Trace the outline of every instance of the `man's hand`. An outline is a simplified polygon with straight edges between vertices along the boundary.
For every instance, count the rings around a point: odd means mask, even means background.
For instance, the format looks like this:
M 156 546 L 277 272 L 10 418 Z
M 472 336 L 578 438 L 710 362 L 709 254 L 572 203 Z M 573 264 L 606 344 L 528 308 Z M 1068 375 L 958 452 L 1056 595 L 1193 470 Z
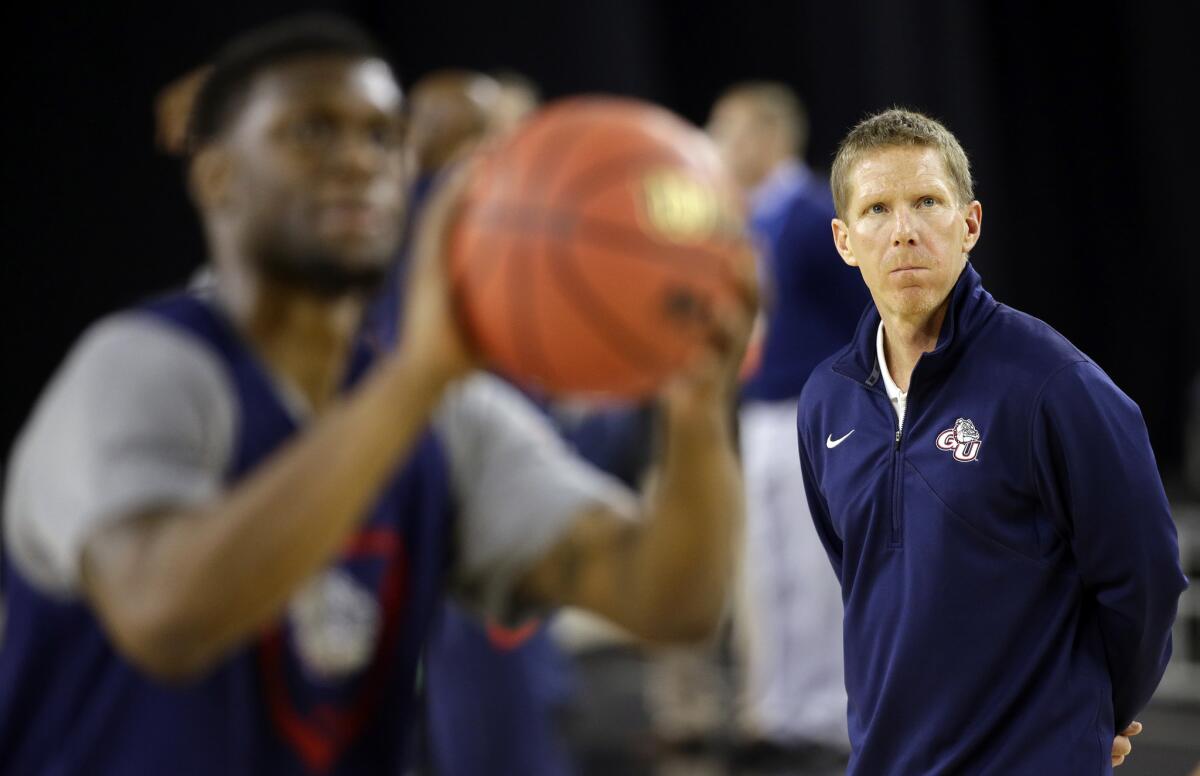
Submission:
M 474 166 L 470 158 L 456 165 L 436 186 L 435 192 L 421 214 L 407 273 L 404 311 L 400 334 L 402 359 L 410 360 L 425 373 L 443 382 L 450 382 L 478 368 L 479 360 L 464 336 L 454 303 L 448 252 L 449 237 L 462 202 L 462 196 Z
M 750 248 L 747 244 L 747 255 L 733 265 L 740 304 L 721 312 L 714 325 L 708 348 L 686 372 L 672 380 L 663 391 L 662 397 L 669 417 L 681 413 L 686 414 L 700 407 L 716 407 L 724 411 L 730 408 L 737 388 L 739 374 L 758 310 L 758 283 L 755 273 L 756 263 L 749 254 Z
M 1132 751 L 1132 744 L 1130 739 L 1142 732 L 1143 728 L 1141 722 L 1133 721 L 1129 727 L 1124 730 L 1114 738 L 1111 754 L 1112 767 L 1116 767 L 1122 765 L 1125 759 Z

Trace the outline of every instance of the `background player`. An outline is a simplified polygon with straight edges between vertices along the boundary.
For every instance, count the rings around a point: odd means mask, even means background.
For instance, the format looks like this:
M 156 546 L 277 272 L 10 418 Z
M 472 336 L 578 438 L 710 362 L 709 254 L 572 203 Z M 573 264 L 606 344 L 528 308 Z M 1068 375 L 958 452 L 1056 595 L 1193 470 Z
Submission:
M 430 205 L 415 251 L 399 347 L 373 357 L 355 345 L 363 309 L 395 250 L 403 207 L 400 91 L 375 45 L 353 27 L 323 18 L 283 22 L 241 37 L 222 53 L 200 92 L 194 115 L 190 182 L 210 243 L 217 279 L 212 297 L 175 296 L 101 320 L 83 337 L 48 388 L 16 446 L 6 501 L 8 627 L 0 658 L 0 768 L 7 773 L 67 772 L 276 773 L 394 773 L 400 770 L 416 660 L 432 606 L 441 593 L 447 545 L 455 540 L 457 586 L 483 609 L 504 617 L 516 605 L 570 604 L 590 608 L 649 639 L 693 638 L 707 632 L 721 611 L 741 495 L 726 422 L 731 376 L 748 322 L 729 320 L 721 354 L 664 393 L 668 450 L 658 488 L 640 507 L 627 491 L 577 461 L 514 392 L 484 375 L 448 388 L 476 366 L 455 328 L 442 275 L 440 241 L 452 198 Z
M 828 573 L 824 552 L 808 516 L 803 484 L 794 463 L 796 401 L 813 367 L 848 340 L 869 297 L 859 277 L 840 263 L 828 237 L 828 224 L 834 213 L 829 185 L 803 162 L 809 130 L 807 112 L 792 90 L 778 82 L 746 82 L 729 88 L 714 105 L 707 127 L 746 197 L 752 231 L 759 240 L 765 300 L 765 331 L 758 367 L 743 387 L 739 414 L 741 450 L 747 495 L 747 522 L 735 621 L 741 664 L 741 726 L 753 744 L 746 753 L 753 759 L 791 760 L 797 763 L 842 760 L 848 750 L 842 653 L 840 588 Z
M 489 126 L 490 133 L 501 135 L 511 132 L 541 104 L 541 91 L 532 80 L 521 74 L 511 70 L 501 70 L 491 74 L 500 88 L 499 98 L 491 111 Z

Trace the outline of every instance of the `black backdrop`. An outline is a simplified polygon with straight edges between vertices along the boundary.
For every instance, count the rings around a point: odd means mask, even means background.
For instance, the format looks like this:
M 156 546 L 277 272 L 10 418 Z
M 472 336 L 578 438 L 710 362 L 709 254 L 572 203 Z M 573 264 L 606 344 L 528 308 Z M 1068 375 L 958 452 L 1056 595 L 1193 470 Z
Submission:
M 1166 0 L 1049 10 L 1044 3 L 894 2 L 678 3 L 620 0 L 449 2 L 211 2 L 23 10 L 6 20 L 6 89 L 3 229 L 4 387 L 0 438 L 6 449 L 47 377 L 81 329 L 96 316 L 185 279 L 204 257 L 199 231 L 183 191 L 179 163 L 153 151 L 152 97 L 161 85 L 201 61 L 230 33 L 303 7 L 340 10 L 367 23 L 393 51 L 405 82 L 437 66 L 510 67 L 538 80 L 549 97 L 579 91 L 607 91 L 653 98 L 700 122 L 717 91 L 737 79 L 768 76 L 792 83 L 809 103 L 813 124 L 809 160 L 826 170 L 838 137 L 865 112 L 899 103 L 940 116 L 960 137 L 974 161 L 978 195 L 984 204 L 984 236 L 973 258 L 996 297 L 1050 322 L 1096 359 L 1143 408 L 1165 472 L 1179 465 L 1187 383 L 1200 365 L 1200 275 L 1194 243 L 1197 164 L 1188 122 L 1200 65 L 1187 26 Z

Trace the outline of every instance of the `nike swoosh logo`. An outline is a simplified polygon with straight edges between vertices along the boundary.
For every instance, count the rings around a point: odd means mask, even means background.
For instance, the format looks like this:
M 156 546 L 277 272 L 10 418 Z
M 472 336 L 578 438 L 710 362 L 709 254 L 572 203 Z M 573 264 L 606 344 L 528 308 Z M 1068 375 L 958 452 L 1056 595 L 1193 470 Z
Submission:
M 826 444 L 827 448 L 832 449 L 839 445 L 855 432 L 852 428 L 851 431 L 836 440 L 833 439 L 831 434 L 827 436 Z

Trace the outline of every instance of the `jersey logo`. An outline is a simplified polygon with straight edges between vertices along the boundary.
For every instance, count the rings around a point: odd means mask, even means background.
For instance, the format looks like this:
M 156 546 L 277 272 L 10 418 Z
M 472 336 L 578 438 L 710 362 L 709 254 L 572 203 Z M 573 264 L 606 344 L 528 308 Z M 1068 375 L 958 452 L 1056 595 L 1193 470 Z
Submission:
M 317 574 L 292 600 L 288 608 L 296 651 L 304 668 L 318 681 L 338 680 L 365 668 L 373 656 L 381 630 L 382 618 L 379 606 L 371 592 L 360 585 L 352 575 L 335 567 Z
M 977 458 L 982 441 L 980 433 L 975 425 L 970 419 L 958 418 L 952 428 L 943 431 L 936 437 L 936 444 L 939 449 L 947 451 L 953 451 L 954 460 L 960 462 L 972 462 Z
M 836 447 L 846 440 L 850 435 L 854 433 L 854 429 L 851 429 L 850 431 L 841 437 L 835 440 L 833 439 L 831 434 L 827 435 L 826 445 L 828 449 L 832 449 Z

